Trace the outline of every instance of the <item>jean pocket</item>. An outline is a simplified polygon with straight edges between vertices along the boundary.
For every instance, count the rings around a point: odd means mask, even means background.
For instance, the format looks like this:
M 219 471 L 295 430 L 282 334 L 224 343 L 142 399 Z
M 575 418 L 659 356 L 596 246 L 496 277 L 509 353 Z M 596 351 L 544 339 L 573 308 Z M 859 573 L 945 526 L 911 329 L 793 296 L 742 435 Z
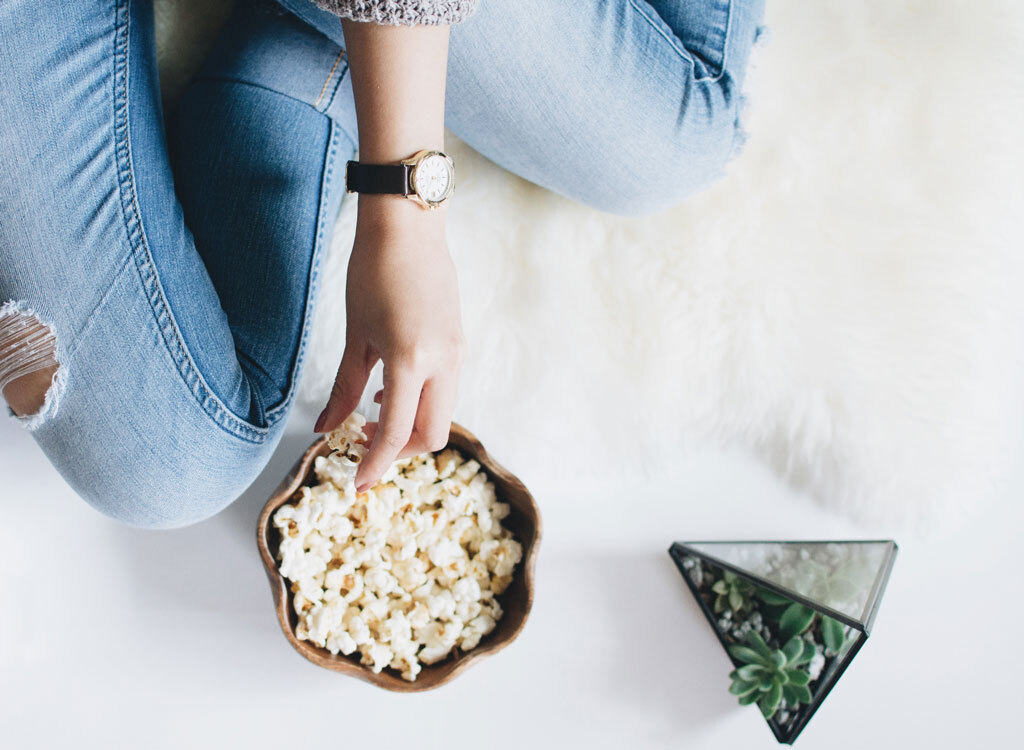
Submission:
M 718 81 L 726 70 L 728 44 L 730 35 L 732 14 L 732 0 L 698 0 L 684 4 L 662 0 L 629 0 L 630 4 L 676 51 L 680 56 L 692 65 L 694 81 Z

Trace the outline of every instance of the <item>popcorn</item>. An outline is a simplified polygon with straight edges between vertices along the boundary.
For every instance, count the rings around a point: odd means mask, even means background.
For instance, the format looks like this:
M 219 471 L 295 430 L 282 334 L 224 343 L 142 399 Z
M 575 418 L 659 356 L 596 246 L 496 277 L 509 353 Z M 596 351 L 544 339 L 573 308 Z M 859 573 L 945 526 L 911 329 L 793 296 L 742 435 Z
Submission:
M 340 652 L 345 655 L 349 655 L 355 652 L 358 647 L 355 641 L 349 633 L 344 630 L 340 630 L 329 637 L 326 642 L 326 647 L 332 654 L 336 654 Z
M 480 467 L 480 465 L 477 461 L 470 459 L 457 468 L 454 473 L 461 480 L 465 483 L 469 483 L 472 477 L 476 474 Z
M 394 651 L 384 643 L 372 642 L 359 647 L 362 655 L 361 663 L 370 666 L 374 673 L 379 673 L 384 667 L 388 666 L 394 657 Z
M 459 645 L 461 649 L 468 650 L 477 646 L 482 636 L 494 629 L 496 622 L 494 618 L 488 614 L 481 614 L 470 621 L 463 630 L 460 638 Z
M 354 412 L 327 438 L 332 454 L 315 459 L 314 472 L 320 484 L 301 488 L 293 500 L 276 511 L 272 521 L 282 536 L 278 553 L 280 573 L 291 582 L 292 605 L 298 617 L 296 635 L 336 654 L 355 655 L 376 674 L 389 667 L 413 682 L 424 666 L 444 660 L 454 649 L 471 650 L 494 628 L 504 612 L 496 598 L 511 585 L 513 571 L 522 559 L 522 547 L 500 523 L 510 514 L 510 506 L 497 500 L 495 490 L 479 463 L 450 448 L 394 461 L 375 486 L 360 494 L 355 491 L 354 476 L 366 453 L 365 418 Z
M 452 595 L 456 602 L 473 602 L 478 601 L 481 597 L 481 589 L 478 581 L 474 578 L 463 578 L 458 580 L 452 588 Z

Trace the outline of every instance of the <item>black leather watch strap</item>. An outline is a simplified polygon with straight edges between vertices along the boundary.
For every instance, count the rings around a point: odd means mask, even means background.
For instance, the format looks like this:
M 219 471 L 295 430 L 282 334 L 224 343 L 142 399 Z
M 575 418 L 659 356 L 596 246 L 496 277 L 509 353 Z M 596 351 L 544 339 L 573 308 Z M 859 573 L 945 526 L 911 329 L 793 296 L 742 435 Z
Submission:
M 408 195 L 410 191 L 409 186 L 409 180 L 410 166 L 402 164 L 389 164 L 383 165 L 362 163 L 355 161 L 347 161 L 346 186 L 349 192 L 373 194 L 389 194 Z

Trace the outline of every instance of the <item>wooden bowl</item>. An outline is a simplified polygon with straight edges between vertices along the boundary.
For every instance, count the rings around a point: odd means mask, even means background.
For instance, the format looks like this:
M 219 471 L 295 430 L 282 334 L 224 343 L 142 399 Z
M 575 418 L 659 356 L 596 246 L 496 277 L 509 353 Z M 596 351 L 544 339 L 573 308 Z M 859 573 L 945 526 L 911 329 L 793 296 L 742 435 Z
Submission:
M 459 450 L 465 457 L 477 460 L 495 486 L 497 498 L 511 506 L 511 512 L 503 522 L 523 548 L 523 558 L 514 571 L 512 584 L 498 598 L 504 612 L 494 630 L 483 638 L 478 646 L 466 652 L 456 649 L 444 660 L 432 665 L 424 665 L 416 680 L 409 682 L 389 668 L 375 674 L 370 668 L 360 664 L 358 652 L 352 655 L 334 654 L 308 641 L 298 639 L 294 633 L 298 620 L 292 605 L 292 594 L 276 565 L 281 533 L 272 523 L 272 514 L 282 505 L 293 500 L 300 487 L 318 483 L 313 468 L 314 458 L 329 454 L 326 436 L 322 436 L 311 445 L 264 507 L 257 524 L 257 544 L 269 581 L 279 622 L 286 637 L 294 649 L 315 665 L 363 679 L 388 690 L 408 692 L 428 690 L 443 685 L 480 658 L 497 652 L 512 642 L 523 628 L 533 602 L 535 561 L 541 535 L 541 522 L 539 510 L 533 498 L 522 482 L 491 458 L 480 442 L 465 428 L 452 422 L 447 446 Z

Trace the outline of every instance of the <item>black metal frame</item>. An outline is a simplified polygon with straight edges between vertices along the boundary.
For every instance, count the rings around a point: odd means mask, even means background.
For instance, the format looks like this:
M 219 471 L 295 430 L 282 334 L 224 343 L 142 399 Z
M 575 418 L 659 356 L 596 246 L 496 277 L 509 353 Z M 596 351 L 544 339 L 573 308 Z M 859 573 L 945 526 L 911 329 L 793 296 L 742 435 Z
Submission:
M 810 703 L 798 713 L 796 722 L 785 731 L 774 718 L 766 721 L 779 743 L 792 744 L 846 670 L 869 636 L 899 548 L 893 540 L 813 540 L 773 541 L 748 541 L 674 542 L 668 549 L 669 554 L 701 609 L 735 669 L 742 665 L 729 654 L 728 648 L 731 644 L 718 626 L 718 618 L 704 600 L 683 564 L 685 557 L 694 557 L 720 568 L 731 571 L 747 580 L 755 580 L 759 586 L 839 621 L 858 632 L 856 640 L 841 657 L 836 659 L 824 674 L 819 675 L 817 688 Z M 862 622 L 815 602 L 796 592 L 776 584 L 690 546 L 696 544 L 862 544 L 867 543 L 885 543 L 890 545 L 869 594 L 867 615 Z

